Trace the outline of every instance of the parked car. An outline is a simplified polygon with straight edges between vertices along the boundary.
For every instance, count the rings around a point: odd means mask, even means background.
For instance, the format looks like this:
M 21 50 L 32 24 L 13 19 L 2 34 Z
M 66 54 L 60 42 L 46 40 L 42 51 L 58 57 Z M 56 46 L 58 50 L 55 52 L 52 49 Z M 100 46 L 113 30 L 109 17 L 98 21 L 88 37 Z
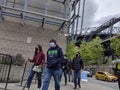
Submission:
M 109 73 L 108 72 L 98 71 L 97 73 L 96 71 L 95 77 L 97 80 L 101 80 L 113 82 L 116 82 L 118 78 L 116 76 Z

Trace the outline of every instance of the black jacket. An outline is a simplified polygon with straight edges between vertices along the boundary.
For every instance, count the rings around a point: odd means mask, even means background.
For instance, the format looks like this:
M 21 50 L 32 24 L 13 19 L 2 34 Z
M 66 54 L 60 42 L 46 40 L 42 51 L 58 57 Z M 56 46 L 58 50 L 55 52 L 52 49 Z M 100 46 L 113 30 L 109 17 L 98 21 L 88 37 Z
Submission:
M 72 69 L 75 70 L 79 70 L 83 69 L 83 61 L 81 57 L 75 57 L 72 62 Z
M 64 69 L 68 69 L 67 64 L 68 64 L 68 60 L 67 59 L 63 59 L 65 60 L 62 60 L 61 65 L 63 70 Z M 65 68 L 63 68 L 63 67 L 64 67 Z

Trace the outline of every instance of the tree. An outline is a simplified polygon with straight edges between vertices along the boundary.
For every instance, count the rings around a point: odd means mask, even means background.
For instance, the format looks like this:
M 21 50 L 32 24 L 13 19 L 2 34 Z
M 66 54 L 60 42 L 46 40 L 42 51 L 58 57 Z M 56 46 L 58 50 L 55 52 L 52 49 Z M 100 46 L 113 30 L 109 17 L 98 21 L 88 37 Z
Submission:
M 83 59 L 85 60 L 86 64 L 89 64 L 90 62 L 95 63 L 99 60 L 97 59 L 99 59 L 103 56 L 104 52 L 104 49 L 101 43 L 101 39 L 98 37 L 96 37 L 96 38 L 89 42 L 85 42 L 84 40 L 80 46 L 80 52 Z
M 111 39 L 110 42 L 112 43 L 110 45 L 111 47 L 114 51 L 115 55 L 120 56 L 120 35 L 119 37 Z
M 75 47 L 75 42 L 73 41 L 69 43 L 66 48 L 66 54 L 68 59 L 71 60 L 74 58 L 78 50 L 76 46 Z

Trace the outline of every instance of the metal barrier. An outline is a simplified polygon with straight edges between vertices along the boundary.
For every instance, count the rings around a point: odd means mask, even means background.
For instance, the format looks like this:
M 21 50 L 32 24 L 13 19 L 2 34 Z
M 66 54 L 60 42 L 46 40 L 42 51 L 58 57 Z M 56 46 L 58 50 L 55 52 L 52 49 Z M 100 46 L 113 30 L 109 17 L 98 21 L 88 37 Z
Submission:
M 29 72 L 33 64 L 31 62 L 31 66 L 29 62 L 28 64 L 28 61 L 26 61 L 24 67 L 24 68 L 21 79 L 20 83 L 20 87 L 21 85 L 24 89 L 25 88 L 29 74 Z M 32 79 L 35 80 L 35 84 L 37 80 L 37 76 L 35 75 L 36 76 Z M 23 86 L 23 82 L 25 82 L 24 84 Z M 29 69 L 28 67 L 29 65 Z
M 0 83 L 5 83 L 5 85 L 4 89 L 6 90 L 7 88 L 8 83 L 9 79 L 9 77 L 11 69 L 12 61 L 12 57 L 9 55 L 0 53 Z
M 26 85 L 29 74 L 29 72 L 31 68 L 32 64 L 33 66 L 32 62 L 30 66 L 30 62 L 26 61 L 24 65 L 24 69 L 22 75 L 20 83 L 20 86 L 25 87 Z M 35 75 L 33 79 L 33 81 L 34 79 L 36 84 L 37 80 L 37 75 Z M 45 70 L 45 64 L 43 68 L 43 74 Z M 24 82 L 24 83 L 23 84 L 23 82 Z M 24 89 L 23 88 L 23 90 L 24 90 Z

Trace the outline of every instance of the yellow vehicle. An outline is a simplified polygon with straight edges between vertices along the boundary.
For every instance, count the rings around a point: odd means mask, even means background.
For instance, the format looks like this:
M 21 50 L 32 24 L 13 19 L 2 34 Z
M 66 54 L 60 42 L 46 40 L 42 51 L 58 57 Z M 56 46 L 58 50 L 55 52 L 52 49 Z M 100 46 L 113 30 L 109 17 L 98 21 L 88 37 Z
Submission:
M 101 80 L 113 82 L 116 82 L 118 78 L 115 76 L 107 72 L 98 71 L 97 73 L 96 71 L 95 77 L 97 80 Z

